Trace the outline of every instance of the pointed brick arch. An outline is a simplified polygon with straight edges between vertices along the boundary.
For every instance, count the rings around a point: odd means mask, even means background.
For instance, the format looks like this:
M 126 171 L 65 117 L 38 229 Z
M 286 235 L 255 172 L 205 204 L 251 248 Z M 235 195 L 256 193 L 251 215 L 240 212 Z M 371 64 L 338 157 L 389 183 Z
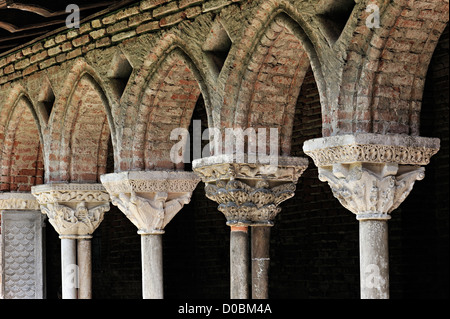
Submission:
M 293 122 L 296 101 L 306 72 L 311 65 L 314 72 L 324 108 L 326 105 L 326 88 L 323 79 L 320 58 L 316 50 L 317 43 L 321 41 L 316 34 L 311 38 L 310 27 L 298 9 L 283 1 L 268 1 L 263 3 L 256 9 L 254 18 L 244 32 L 249 40 L 243 41 L 237 45 L 229 54 L 234 58 L 229 60 L 233 66 L 227 77 L 223 95 L 223 104 L 221 108 L 221 128 L 232 127 L 251 128 L 279 128 L 280 153 L 287 156 L 290 152 Z
M 114 131 L 111 127 L 111 114 L 108 100 L 96 74 L 85 63 L 78 63 L 71 71 L 63 89 L 58 95 L 50 121 L 50 139 L 49 163 L 50 171 L 48 175 L 48 181 L 89 182 L 99 182 L 99 176 L 106 172 L 106 168 L 109 143 Z
M 158 169 L 174 169 L 175 167 L 170 158 L 170 150 L 174 143 L 170 138 L 170 134 L 173 129 L 180 128 L 188 129 L 191 119 L 193 110 L 201 92 L 200 87 L 194 74 L 192 67 L 184 55 L 178 50 L 173 50 L 162 64 L 156 76 L 146 89 L 142 100 L 141 111 L 137 121 L 135 134 L 136 138 L 133 147 L 134 168 L 140 168 L 145 170 Z
M 26 192 L 30 191 L 31 187 L 43 183 L 44 174 L 43 151 L 40 127 L 35 111 L 31 102 L 24 90 L 20 87 L 12 90 L 10 100 L 12 103 L 8 106 L 8 102 L 3 106 L 1 118 L 3 131 L 0 135 L 1 155 L 1 168 L 0 191 L 18 192 Z
M 324 128 L 324 136 L 356 132 L 366 132 L 384 134 L 398 134 L 419 135 L 419 120 L 424 83 L 429 63 L 440 36 L 448 22 L 448 2 L 443 0 L 430 2 L 420 1 L 399 1 L 396 5 L 384 0 L 380 4 L 380 28 L 367 28 L 365 21 L 369 14 L 365 12 L 364 2 L 359 4 L 359 11 L 355 11 L 358 23 L 351 24 L 352 32 L 347 31 L 346 56 L 342 72 L 340 89 L 336 101 L 336 116 Z
M 123 116 L 123 129 L 120 138 L 120 170 L 143 170 L 166 169 L 177 169 L 176 165 L 171 161 L 170 150 L 177 141 L 170 140 L 170 134 L 173 129 L 178 128 L 188 129 L 196 102 L 201 94 L 205 100 L 208 116 L 208 126 L 212 125 L 212 119 L 210 113 L 209 93 L 205 84 L 205 73 L 201 71 L 200 64 L 197 60 L 193 59 L 188 44 L 173 34 L 169 34 L 161 39 L 146 59 L 142 67 L 130 81 L 123 103 L 128 106 Z
M 290 154 L 290 142 L 296 101 L 306 72 L 310 66 L 308 55 L 299 39 L 291 30 L 292 23 L 287 16 L 281 15 L 273 20 L 261 38 L 255 50 L 244 74 L 238 97 L 235 118 L 235 126 L 245 128 L 250 127 L 255 128 L 278 128 L 281 144 L 280 152 L 285 155 Z

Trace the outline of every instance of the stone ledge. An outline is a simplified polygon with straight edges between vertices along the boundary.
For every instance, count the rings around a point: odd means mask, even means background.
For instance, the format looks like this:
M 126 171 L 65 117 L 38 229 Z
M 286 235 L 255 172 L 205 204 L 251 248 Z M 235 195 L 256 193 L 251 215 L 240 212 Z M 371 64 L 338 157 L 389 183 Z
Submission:
M 262 179 L 273 182 L 292 182 L 296 183 L 305 170 L 308 166 L 308 159 L 299 157 L 278 157 L 278 164 L 274 164 L 262 162 L 255 159 L 255 161 L 248 161 L 248 155 L 244 155 L 244 162 L 239 161 L 231 154 L 215 156 L 199 159 L 193 161 L 193 169 L 202 179 L 206 183 L 214 182 L 220 180 L 233 179 L 256 180 Z
M 101 175 L 100 178 L 103 185 L 110 194 L 128 193 L 137 192 L 135 193 L 148 192 L 171 192 L 175 193 L 192 192 L 200 180 L 194 172 L 176 171 L 127 171 L 123 172 Z
M 259 160 L 257 155 L 253 154 L 245 154 L 242 162 L 237 159 L 235 154 L 222 154 L 224 155 L 219 155 L 207 157 L 195 160 L 192 163 L 193 168 L 198 168 L 211 165 L 222 164 L 240 163 L 244 164 L 270 165 L 270 161 L 269 163 Z M 299 157 L 278 156 L 278 166 L 308 166 L 308 159 Z M 249 156 L 255 156 L 255 161 L 251 160 L 249 164 Z
M 39 204 L 34 196 L 30 193 L 0 193 L 0 210 L 40 210 Z

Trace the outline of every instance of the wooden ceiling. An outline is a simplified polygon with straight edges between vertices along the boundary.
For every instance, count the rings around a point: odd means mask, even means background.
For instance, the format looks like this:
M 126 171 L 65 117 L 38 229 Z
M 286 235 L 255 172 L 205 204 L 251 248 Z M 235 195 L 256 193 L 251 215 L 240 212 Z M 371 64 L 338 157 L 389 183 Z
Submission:
M 33 0 L 0 0 L 0 56 L 22 46 L 33 39 L 41 37 L 58 29 L 65 27 L 65 23 L 67 16 L 72 12 L 66 12 L 66 9 L 69 4 L 77 4 L 80 10 L 80 20 L 106 13 L 116 10 L 137 0 Z

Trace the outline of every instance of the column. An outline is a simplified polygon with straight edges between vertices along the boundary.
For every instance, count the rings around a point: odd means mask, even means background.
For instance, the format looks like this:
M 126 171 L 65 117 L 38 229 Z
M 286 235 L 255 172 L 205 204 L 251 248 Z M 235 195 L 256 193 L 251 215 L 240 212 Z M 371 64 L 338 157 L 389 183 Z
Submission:
M 252 279 L 252 299 L 268 299 L 268 279 L 269 275 L 270 251 L 270 226 L 260 226 L 258 227 L 252 227 L 251 232 L 251 257 L 252 261 L 251 265 Z
M 252 249 L 252 285 L 251 296 L 255 299 L 268 299 L 268 281 L 270 228 L 274 223 L 274 219 L 281 210 L 280 203 L 294 196 L 297 181 L 308 165 L 308 160 L 304 158 L 284 157 L 279 157 L 277 165 L 273 165 L 259 162 L 251 163 L 239 163 L 231 155 L 219 155 L 193 161 L 193 169 L 202 179 L 205 184 L 206 197 L 218 203 L 218 210 L 225 215 L 230 232 L 230 299 L 249 299 L 249 287 L 248 228 L 251 227 Z
M 314 161 L 319 170 L 319 179 L 329 184 L 334 195 L 344 207 L 354 213 L 359 223 L 360 269 L 361 299 L 389 299 L 389 273 L 388 228 L 387 222 L 391 217 L 391 212 L 401 204 L 411 191 L 414 185 L 415 181 L 423 179 L 425 170 L 423 166 L 428 164 L 430 159 L 439 149 L 439 139 L 396 135 L 385 135 L 361 133 L 362 134 L 345 135 L 309 140 L 304 143 L 303 149 Z
M 46 297 L 45 292 L 45 259 L 44 238 L 45 216 L 40 212 L 39 205 L 33 195 L 29 193 L 0 193 L 0 222 L 1 226 L 0 249 L 0 299 L 42 299 Z
M 50 223 L 58 233 L 61 240 L 62 293 L 62 299 L 90 299 L 92 295 L 91 288 L 91 237 L 104 218 L 104 213 L 110 209 L 109 195 L 101 184 L 94 184 L 56 183 L 36 186 L 32 186 L 32 193 L 39 203 L 42 213 L 46 214 Z
M 113 204 L 118 207 L 137 228 L 141 239 L 142 269 L 142 290 L 144 299 L 163 299 L 163 269 L 162 246 L 162 237 L 165 227 L 182 208 L 185 204 L 189 203 L 192 193 L 200 180 L 194 173 L 178 171 L 147 171 L 141 172 L 132 171 L 102 175 L 101 180 L 104 186 L 109 193 Z

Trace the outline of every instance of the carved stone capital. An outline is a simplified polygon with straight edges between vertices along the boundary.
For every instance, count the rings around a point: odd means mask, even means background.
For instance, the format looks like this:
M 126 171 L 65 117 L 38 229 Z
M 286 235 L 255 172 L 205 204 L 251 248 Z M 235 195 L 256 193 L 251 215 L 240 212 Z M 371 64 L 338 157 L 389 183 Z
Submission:
M 381 164 L 374 166 L 359 164 L 336 164 L 329 168 L 319 168 L 319 179 L 324 182 L 328 182 L 334 195 L 340 202 L 343 206 L 355 214 L 358 220 L 369 219 L 390 219 L 390 213 L 399 206 L 410 193 L 416 180 L 423 180 L 425 168 L 416 166 L 399 166 L 395 164 Z
M 280 203 L 294 196 L 297 181 L 308 165 L 308 160 L 304 158 L 280 157 L 277 166 L 261 163 L 238 163 L 232 157 L 224 156 L 214 156 L 194 161 L 193 168 L 206 184 L 205 188 L 206 196 L 219 204 L 218 208 L 225 216 L 227 220 L 227 225 L 233 226 L 246 225 L 256 226 L 261 225 L 271 226 L 275 217 L 281 210 Z
M 390 213 L 399 206 L 410 193 L 414 185 L 415 181 L 424 179 L 425 169 L 420 165 L 425 165 L 430 162 L 430 157 L 439 151 L 439 139 L 435 139 L 397 135 L 356 134 L 352 135 L 337 136 L 306 141 L 303 148 L 306 154 L 312 157 L 319 170 L 319 179 L 329 184 L 334 195 L 340 202 L 344 206 L 356 215 L 358 220 L 371 219 L 390 219 Z
M 190 172 L 162 171 L 147 171 L 143 172 L 131 171 L 118 173 L 102 175 L 101 180 L 104 186 L 109 193 L 113 204 L 117 206 L 138 229 L 138 233 L 142 235 L 149 234 L 163 234 L 165 227 L 182 208 L 185 204 L 189 203 L 192 193 L 200 180 L 194 173 Z
M 91 238 L 93 233 L 100 224 L 103 219 L 104 215 L 110 208 L 109 199 L 109 195 L 101 184 L 47 184 L 32 187 L 32 193 L 35 197 L 40 205 L 41 212 L 46 214 L 50 223 L 60 235 L 60 238 Z
M 39 204 L 34 196 L 30 193 L 0 193 L 0 211 L 3 210 L 40 210 Z

